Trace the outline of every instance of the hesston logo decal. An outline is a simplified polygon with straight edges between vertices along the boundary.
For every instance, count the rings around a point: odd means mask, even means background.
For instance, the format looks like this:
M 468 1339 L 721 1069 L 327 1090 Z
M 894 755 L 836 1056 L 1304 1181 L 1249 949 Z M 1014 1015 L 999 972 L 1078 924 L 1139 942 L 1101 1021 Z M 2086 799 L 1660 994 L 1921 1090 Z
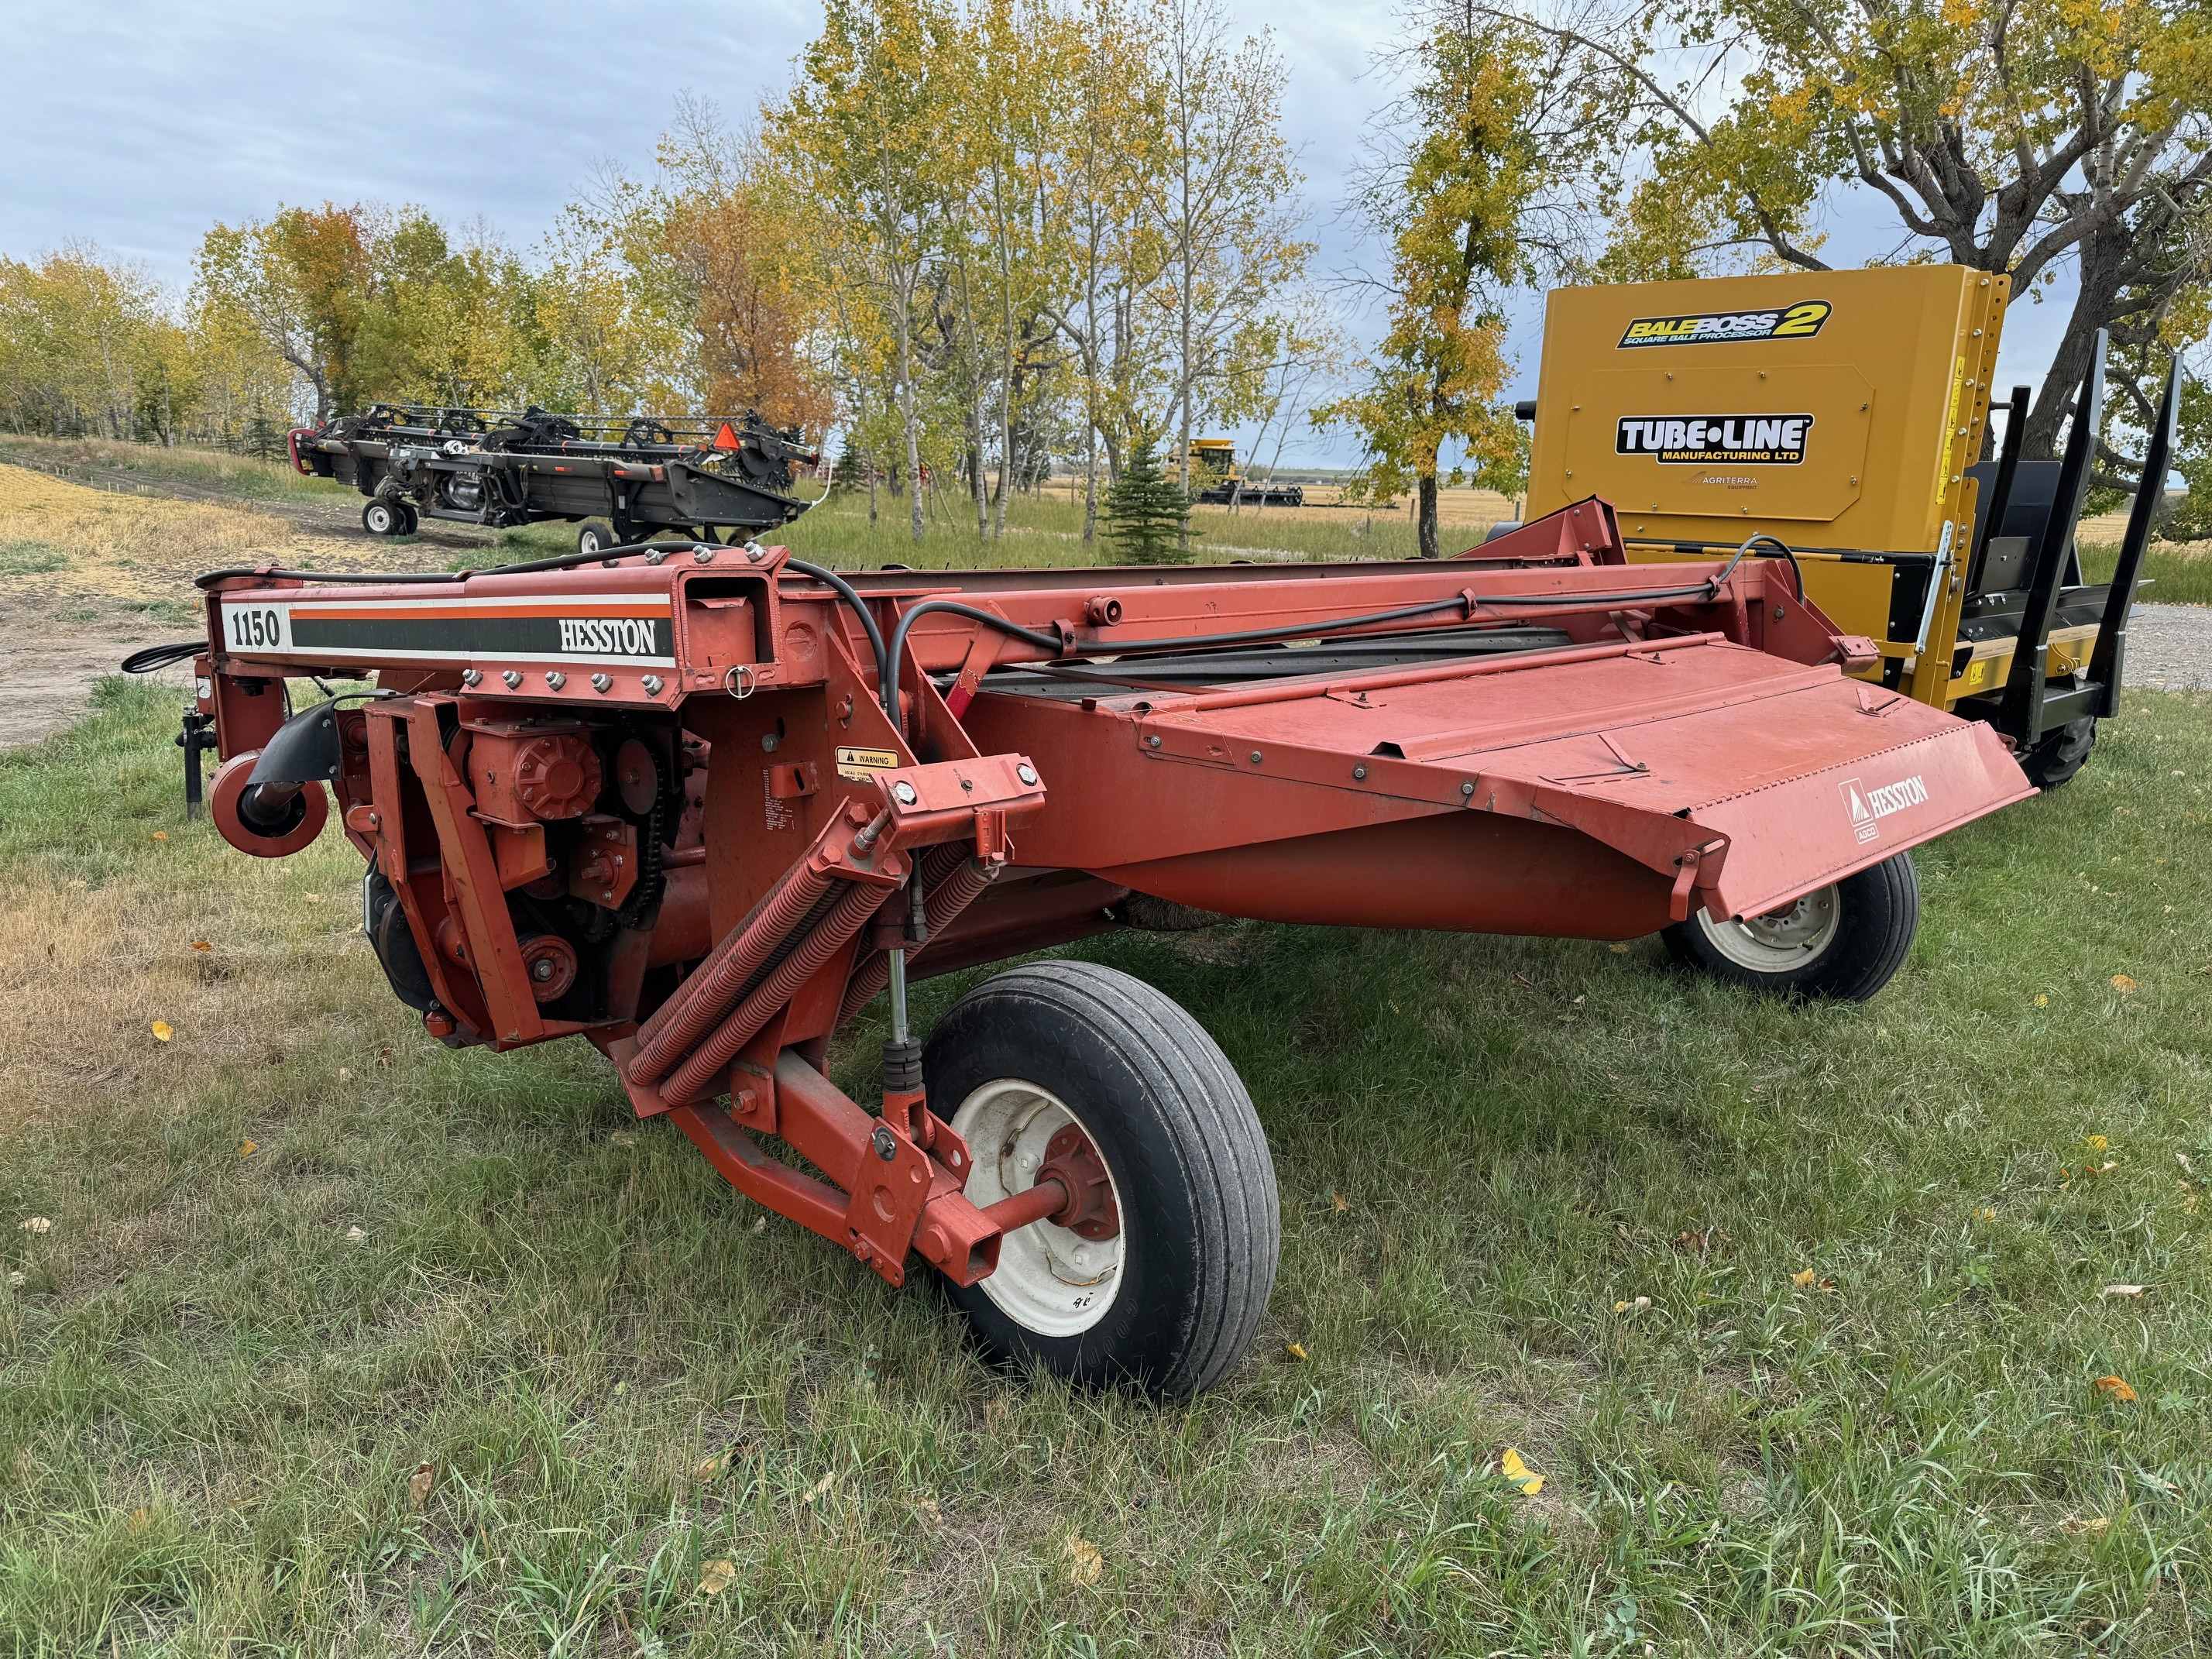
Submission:
M 1833 311 L 1830 302 L 1810 299 L 1788 306 L 1706 313 L 1692 313 L 1636 319 L 1630 323 L 1618 343 L 1622 349 L 1808 338 L 1817 335 Z
M 1698 465 L 1758 463 L 1792 465 L 1802 463 L 1814 417 L 1809 414 L 1725 414 L 1698 416 L 1622 416 L 1616 422 L 1616 454 L 1651 456 L 1662 464 Z
M 604 655 L 653 656 L 658 654 L 654 628 L 650 621 L 624 618 L 593 619 L 562 618 L 559 624 L 562 651 Z
M 1867 789 L 1857 778 L 1844 780 L 1838 785 L 1856 840 L 1863 844 L 1878 836 L 1880 820 L 1899 811 L 1926 803 L 1930 796 L 1921 775 L 1915 775 L 1893 783 Z

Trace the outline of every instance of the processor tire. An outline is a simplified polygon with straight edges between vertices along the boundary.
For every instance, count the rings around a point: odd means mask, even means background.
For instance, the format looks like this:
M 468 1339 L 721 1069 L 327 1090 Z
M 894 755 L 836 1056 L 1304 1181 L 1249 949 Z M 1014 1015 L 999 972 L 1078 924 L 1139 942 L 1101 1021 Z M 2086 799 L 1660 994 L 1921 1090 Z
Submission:
M 1716 922 L 1702 909 L 1662 933 L 1662 940 L 1674 961 L 1733 984 L 1796 1000 L 1868 1000 L 1882 988 L 1904 963 L 1917 927 L 1920 902 L 1917 878 L 1909 853 L 1902 853 L 1763 915 Z
M 1279 1204 L 1272 1160 L 1246 1091 L 1219 1048 L 1191 1016 L 1162 993 L 1126 974 L 1092 963 L 1060 961 L 1026 965 L 997 975 L 964 997 L 937 1024 L 924 1067 L 932 1107 L 969 1141 L 969 1197 L 983 1206 L 1024 1191 L 1073 1143 L 1107 1176 L 1112 1226 L 1078 1220 L 1073 1231 L 1042 1220 L 1004 1236 L 996 1271 L 971 1287 L 946 1286 L 988 1358 L 1036 1365 L 1083 1387 L 1128 1386 L 1161 1397 L 1182 1398 L 1217 1383 L 1250 1350 L 1273 1285 L 1279 1249 Z
M 577 532 L 577 550 L 579 554 L 587 556 L 598 556 L 608 549 L 621 544 L 616 538 L 613 530 L 604 520 L 587 520 L 580 526 Z
M 363 528 L 368 533 L 382 538 L 396 537 L 405 533 L 406 516 L 399 502 L 382 496 L 369 500 L 362 511 L 361 520 Z
M 2035 744 L 2015 757 L 2031 783 L 2046 792 L 2057 788 L 2074 778 L 2088 759 L 2096 740 L 2098 720 L 2094 716 L 2084 716 L 2049 731 Z

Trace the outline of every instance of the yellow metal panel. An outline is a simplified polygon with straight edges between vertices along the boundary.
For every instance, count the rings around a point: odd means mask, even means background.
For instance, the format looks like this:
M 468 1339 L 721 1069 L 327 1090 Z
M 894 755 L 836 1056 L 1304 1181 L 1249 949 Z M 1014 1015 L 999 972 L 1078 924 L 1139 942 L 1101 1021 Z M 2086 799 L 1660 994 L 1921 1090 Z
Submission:
M 1977 453 L 2006 280 L 1957 266 L 1923 266 L 1560 289 L 1549 299 L 1528 510 L 1532 518 L 1594 493 L 1616 503 L 1628 534 L 1656 541 L 1734 543 L 1768 525 L 1793 545 L 1887 552 L 1936 550 L 1945 520 L 1957 523 L 1964 465 Z M 1801 447 L 1747 442 L 1771 434 L 1746 422 L 1808 417 Z M 1647 442 L 1654 421 L 1689 428 L 1680 447 Z

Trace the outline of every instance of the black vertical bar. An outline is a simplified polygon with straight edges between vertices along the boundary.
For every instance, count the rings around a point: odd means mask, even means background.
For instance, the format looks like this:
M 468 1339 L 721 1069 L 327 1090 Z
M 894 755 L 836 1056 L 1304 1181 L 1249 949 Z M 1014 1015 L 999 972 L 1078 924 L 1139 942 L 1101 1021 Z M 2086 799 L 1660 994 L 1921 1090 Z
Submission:
M 2107 335 L 2101 328 L 2094 335 L 2091 360 L 2078 397 L 2050 510 L 2037 538 L 2030 594 L 2022 615 L 1997 726 L 2023 748 L 2041 738 L 2046 676 L 2046 652 L 2063 569 L 2086 490 L 2101 414 Z
M 2008 402 L 2008 417 L 1997 469 L 1989 499 L 1983 503 L 1979 527 L 1968 563 L 1966 592 L 1971 596 L 1980 592 L 1983 572 L 1991 538 L 2002 533 L 2002 520 L 2009 498 L 2024 439 L 2025 428 L 2032 393 L 2029 386 L 2015 386 Z
M 2138 487 L 2111 584 L 2089 668 L 2089 681 L 2097 687 L 2095 712 L 2100 716 L 2117 714 L 2127 621 L 2139 581 L 2140 571 L 2162 499 L 2178 422 L 2180 364 L 2178 356 L 2172 364 L 2149 438 Z

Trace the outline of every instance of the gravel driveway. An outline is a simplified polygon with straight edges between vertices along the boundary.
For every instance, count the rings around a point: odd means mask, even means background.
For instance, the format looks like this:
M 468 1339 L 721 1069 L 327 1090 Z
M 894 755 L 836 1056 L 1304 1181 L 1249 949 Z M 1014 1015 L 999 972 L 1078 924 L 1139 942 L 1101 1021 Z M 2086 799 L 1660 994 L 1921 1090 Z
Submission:
M 2127 633 L 2123 678 L 2125 685 L 2177 691 L 2212 690 L 2212 606 L 2138 603 L 2132 612 Z

